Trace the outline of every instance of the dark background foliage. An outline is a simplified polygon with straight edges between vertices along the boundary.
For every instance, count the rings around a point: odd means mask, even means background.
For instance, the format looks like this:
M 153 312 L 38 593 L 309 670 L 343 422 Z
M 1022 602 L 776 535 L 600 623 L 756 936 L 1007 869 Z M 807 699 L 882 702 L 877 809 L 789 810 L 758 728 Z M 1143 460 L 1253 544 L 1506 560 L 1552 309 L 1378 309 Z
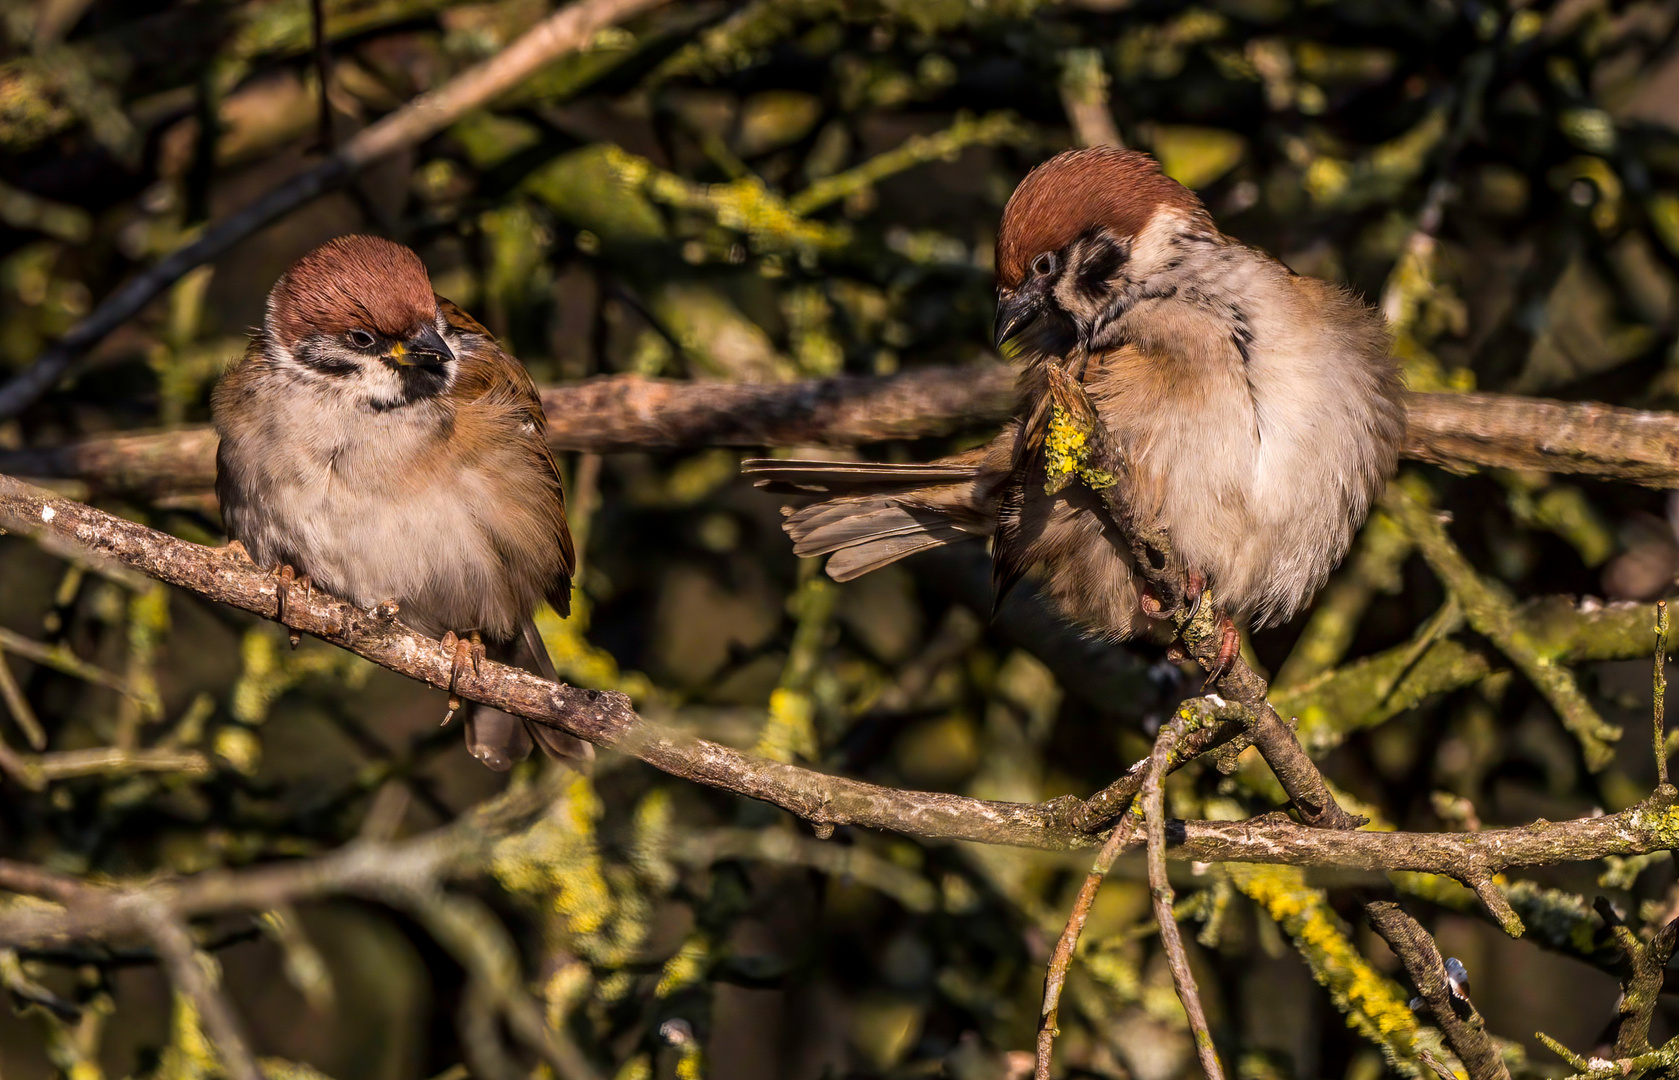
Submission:
M 1204 7 L 1120 0 L 760 0 L 744 5 L 679 0 L 623 28 L 189 274 L 95 349 L 88 364 L 0 430 L 8 450 L 207 419 L 207 396 L 290 259 L 344 231 L 377 231 L 419 249 L 439 291 L 482 318 L 545 384 L 619 372 L 681 379 L 774 381 L 987 361 L 994 231 L 1003 200 L 1029 166 L 1080 138 L 1068 110 L 1085 102 L 1202 195 L 1225 229 L 1306 273 L 1344 281 L 1389 314 L 1413 389 L 1498 391 L 1662 409 L 1678 406 L 1679 3 L 1216 0 Z M 1048 955 L 1089 857 L 927 843 L 846 827 L 825 842 L 781 812 L 685 784 L 608 754 L 592 778 L 573 781 L 529 859 L 513 853 L 469 886 L 514 933 L 531 986 L 606 1076 L 999 1078 L 1024 1075 Z M 773 500 L 738 480 L 736 450 L 569 455 L 563 463 L 585 559 L 573 619 L 544 625 L 568 681 L 629 692 L 643 711 L 749 750 L 887 784 L 1025 801 L 1096 791 L 1147 751 L 1154 726 L 1197 684 L 1154 653 L 993 625 L 982 551 L 940 553 L 837 587 L 790 555 Z M 373 828 L 405 836 L 442 824 L 503 787 L 437 725 L 442 696 L 315 641 L 289 651 L 278 627 L 9 538 L 0 542 L 0 625 L 109 671 L 122 692 L 0 645 L 55 754 L 113 745 L 176 754 L 155 769 L 97 765 L 31 789 L 0 776 L 0 854 L 95 878 L 239 867 L 323 853 Z M 302 0 L 17 0 L 0 15 L 0 372 L 17 372 L 114 287 L 381 115 L 500 49 L 548 11 L 542 0 L 326 0 L 331 133 L 323 136 L 310 6 Z M 427 930 L 382 906 L 344 899 L 198 925 L 259 1051 L 339 1078 L 461 1076 L 460 963 Z M 1503 670 L 1376 717 L 1310 716 L 1326 774 L 1364 811 L 1395 827 L 1437 831 L 1568 818 L 1631 805 L 1655 780 L 1646 739 L 1634 736 L 1595 774 L 1540 693 Z M 1415 912 L 1470 969 L 1477 1003 L 1521 1074 L 1567 1071 L 1531 1034 L 1589 1051 L 1615 1007 L 1597 895 L 1643 926 L 1679 909 L 1674 869 L 1657 857 L 1521 874 L 1551 924 L 1513 942 L 1454 893 L 1401 881 Z M 1664 495 L 1625 484 L 1412 467 L 1478 571 L 1515 599 L 1558 594 L 1653 600 L 1679 573 L 1679 550 Z M 1418 1068 L 1348 1024 L 1362 1007 L 1322 988 L 1258 884 L 1226 869 L 1179 866 L 1179 908 L 1225 1062 L 1241 1077 L 1366 1077 Z M 0 1016 L 0 1072 L 9 1077 L 215 1073 L 215 1058 L 149 956 L 89 948 L 0 960 L 8 988 L 42 984 L 83 1011 Z M 1140 856 L 1123 858 L 1097 903 L 1062 1013 L 1065 1075 L 1163 1080 L 1196 1072 L 1183 1014 L 1154 938 Z M 1280 690 L 1425 634 L 1446 593 L 1392 520 L 1380 515 L 1318 610 L 1251 643 Z M 1173 779 L 1168 803 L 1179 817 L 1248 816 L 1276 805 L 1265 785 L 1196 767 Z M 1580 667 L 1593 706 L 1638 733 L 1649 715 L 1648 659 Z M 220 536 L 212 496 L 100 502 L 190 540 Z M 1283 882 L 1358 927 L 1353 875 Z M 955 437 L 883 443 L 864 453 L 920 461 L 988 437 L 978 426 Z M 1405 980 L 1374 934 L 1340 927 L 1368 964 L 1355 978 Z

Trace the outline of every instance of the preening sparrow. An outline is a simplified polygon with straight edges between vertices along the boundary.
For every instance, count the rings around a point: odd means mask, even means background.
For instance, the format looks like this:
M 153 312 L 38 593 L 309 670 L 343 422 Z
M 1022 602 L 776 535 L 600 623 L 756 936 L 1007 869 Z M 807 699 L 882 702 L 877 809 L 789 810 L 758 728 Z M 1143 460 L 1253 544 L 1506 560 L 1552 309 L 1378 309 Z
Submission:
M 542 598 L 567 615 L 574 558 L 559 475 L 546 441 L 545 417 L 532 379 L 480 324 L 434 292 L 421 259 L 403 245 L 368 236 L 347 236 L 326 243 L 292 265 L 269 293 L 264 324 L 213 394 L 213 418 L 219 435 L 217 494 L 227 531 L 259 565 L 281 568 L 283 594 L 295 574 L 365 608 L 394 600 L 403 621 L 429 636 L 461 633 L 455 670 L 484 653 L 513 663 L 522 656 L 552 680 L 556 674 L 531 617 Z M 529 754 L 533 741 L 554 755 L 587 759 L 593 748 L 569 735 L 479 706 L 466 719 L 469 752 L 492 769 L 504 770 Z
M 1022 181 L 1005 207 L 996 247 L 998 346 L 1012 345 L 1024 361 L 1018 415 L 991 444 L 925 466 L 760 460 L 742 465 L 771 490 L 827 494 L 829 499 L 787 514 L 784 525 L 800 555 L 832 554 L 827 571 L 845 581 L 925 548 L 990 536 L 998 598 L 1030 568 L 1038 568 L 1046 593 L 1067 617 L 1108 639 L 1128 638 L 1145 627 L 1130 550 L 1098 498 L 1082 483 L 1046 489 L 1047 365 L 1059 365 L 1081 381 L 1101 420 L 1136 471 L 1132 511 L 1168 534 L 1192 584 L 1208 583 L 1223 611 L 1263 626 L 1283 621 L 1303 606 L 1339 562 L 1395 465 L 1404 427 L 1401 381 L 1380 315 L 1338 285 L 1294 274 L 1275 259 L 1221 233 L 1195 194 L 1166 176 L 1148 154 L 1093 147 L 1065 152 L 1040 165 Z

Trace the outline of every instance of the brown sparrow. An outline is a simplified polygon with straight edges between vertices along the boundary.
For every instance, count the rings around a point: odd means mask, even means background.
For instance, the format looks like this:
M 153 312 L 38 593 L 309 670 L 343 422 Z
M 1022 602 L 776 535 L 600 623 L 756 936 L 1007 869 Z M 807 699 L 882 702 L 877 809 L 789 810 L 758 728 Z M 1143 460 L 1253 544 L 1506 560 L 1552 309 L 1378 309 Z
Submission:
M 280 619 L 293 577 L 368 608 L 393 601 L 405 622 L 453 650 L 456 674 L 485 654 L 512 662 L 521 652 L 550 680 L 556 675 L 531 616 L 543 598 L 567 615 L 574 555 L 557 467 L 546 442 L 545 418 L 533 380 L 478 322 L 435 294 L 420 258 L 403 245 L 368 236 L 347 236 L 325 243 L 290 267 L 269 293 L 264 324 L 213 393 L 213 416 L 219 439 L 217 492 L 226 529 L 258 565 L 274 567 L 281 578 Z M 529 754 L 533 740 L 552 754 L 587 760 L 593 749 L 568 735 L 480 706 L 465 721 L 468 750 L 488 767 L 503 771 Z
M 1109 639 L 1125 639 L 1145 628 L 1130 550 L 1099 499 L 1084 484 L 1046 485 L 1047 365 L 1058 365 L 1081 380 L 1098 416 L 1134 468 L 1133 512 L 1169 535 L 1196 597 L 1206 583 L 1224 612 L 1265 626 L 1283 621 L 1303 606 L 1339 562 L 1395 465 L 1404 427 L 1400 378 L 1380 315 L 1339 286 L 1294 274 L 1276 260 L 1221 233 L 1196 195 L 1166 176 L 1148 154 L 1095 147 L 1065 152 L 1040 165 L 1021 182 L 1005 208 L 996 248 L 998 291 L 996 342 L 1024 355 L 1020 413 L 986 446 L 924 466 L 772 460 L 742 465 L 773 490 L 833 495 L 785 517 L 799 555 L 832 554 L 827 573 L 843 582 L 925 548 L 991 536 L 997 596 L 1035 566 L 1051 599 L 1068 618 Z M 1234 650 L 1235 632 L 1227 621 L 1226 649 Z

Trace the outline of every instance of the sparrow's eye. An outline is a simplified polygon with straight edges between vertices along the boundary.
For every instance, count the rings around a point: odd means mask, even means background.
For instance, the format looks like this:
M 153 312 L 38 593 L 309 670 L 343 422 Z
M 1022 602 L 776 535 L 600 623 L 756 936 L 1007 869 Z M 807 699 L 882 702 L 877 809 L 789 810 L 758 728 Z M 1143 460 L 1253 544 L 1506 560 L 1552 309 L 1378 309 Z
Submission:
M 1034 275 L 1041 276 L 1047 276 L 1054 273 L 1057 265 L 1057 259 L 1054 253 L 1045 252 L 1036 257 L 1031 264 L 1031 270 Z
M 374 335 L 365 331 L 357 329 L 348 332 L 347 339 L 352 346 L 358 349 L 370 349 L 375 343 Z

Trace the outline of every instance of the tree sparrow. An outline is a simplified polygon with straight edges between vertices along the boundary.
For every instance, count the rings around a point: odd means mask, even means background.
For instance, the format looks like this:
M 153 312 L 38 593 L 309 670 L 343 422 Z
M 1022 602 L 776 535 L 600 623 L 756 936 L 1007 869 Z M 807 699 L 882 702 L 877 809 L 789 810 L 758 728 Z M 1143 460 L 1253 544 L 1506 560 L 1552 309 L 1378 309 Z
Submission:
M 772 491 L 825 493 L 832 498 L 787 514 L 784 525 L 800 555 L 832 554 L 827 573 L 843 582 L 920 550 L 967 539 L 991 537 L 998 598 L 1030 568 L 1038 567 L 1048 595 L 1067 617 L 1110 640 L 1128 638 L 1146 626 L 1130 550 L 1098 497 L 1085 484 L 1054 484 L 1046 468 L 1048 366 L 1057 365 L 1081 381 L 1099 417 L 1134 469 L 1133 512 L 1169 535 L 1195 597 L 1205 583 L 1225 613 L 1265 626 L 1284 621 L 1304 605 L 1337 565 L 1395 465 L 1404 427 L 1401 381 L 1380 315 L 1339 286 L 1294 274 L 1275 259 L 1220 233 L 1202 203 L 1143 153 L 1102 147 L 1065 152 L 1040 165 L 1023 180 L 1005 207 L 996 247 L 998 302 L 996 342 L 1022 354 L 1021 410 L 991 444 L 929 465 L 901 465 L 763 460 L 742 465 Z M 1227 621 L 1227 650 L 1237 640 Z
M 567 615 L 574 555 L 557 467 L 546 443 L 544 414 L 532 379 L 480 324 L 434 292 L 420 258 L 403 245 L 368 236 L 346 236 L 326 243 L 293 264 L 268 294 L 265 323 L 213 393 L 213 416 L 219 436 L 217 493 L 228 534 L 260 565 L 279 568 L 281 621 L 294 575 L 367 608 L 393 601 L 405 622 L 454 651 L 456 675 L 486 653 L 511 662 L 522 651 L 549 680 L 557 676 L 531 617 L 542 598 Z M 491 769 L 504 770 L 529 754 L 533 739 L 551 754 L 587 760 L 593 748 L 565 734 L 480 706 L 465 721 L 468 750 Z

